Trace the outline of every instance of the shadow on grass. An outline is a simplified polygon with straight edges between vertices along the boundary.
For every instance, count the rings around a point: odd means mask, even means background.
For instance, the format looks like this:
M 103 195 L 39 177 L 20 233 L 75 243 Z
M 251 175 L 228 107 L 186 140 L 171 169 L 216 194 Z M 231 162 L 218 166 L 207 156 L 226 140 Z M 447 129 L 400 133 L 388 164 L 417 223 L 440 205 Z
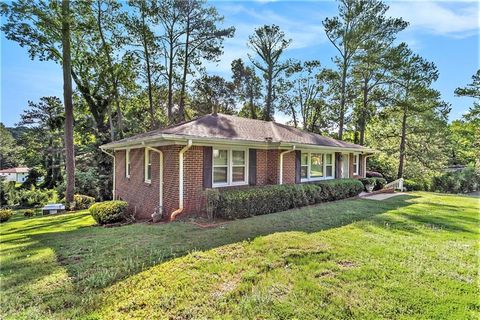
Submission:
M 122 279 L 174 258 L 183 256 L 193 251 L 202 251 L 275 233 L 295 231 L 311 233 L 344 226 L 357 221 L 374 219 L 379 215 L 391 210 L 410 205 L 415 196 L 407 195 L 394 197 L 383 201 L 360 199 L 346 200 L 245 219 L 233 221 L 214 228 L 205 229 L 186 222 L 177 222 L 160 225 L 155 225 L 139 223 L 116 228 L 84 227 L 62 232 L 52 232 L 52 228 L 83 218 L 86 215 L 73 215 L 51 221 L 41 222 L 33 226 L 26 226 L 17 232 L 35 232 L 35 229 L 46 228 L 45 233 L 36 233 L 10 240 L 10 245 L 21 248 L 15 251 L 9 248 L 11 256 L 2 263 L 2 272 L 13 273 L 15 275 L 1 285 L 5 289 L 21 286 L 26 286 L 39 279 L 46 278 L 55 271 L 41 266 L 41 261 L 28 259 L 29 255 L 50 248 L 55 252 L 56 263 L 65 269 L 73 283 L 78 297 L 69 298 L 78 300 L 62 302 L 62 305 L 76 305 L 86 299 L 84 295 L 92 295 L 99 289 L 104 288 Z M 58 293 L 64 290 L 59 286 Z M 9 234 L 15 233 L 9 229 Z M 54 308 L 49 310 L 55 312 Z

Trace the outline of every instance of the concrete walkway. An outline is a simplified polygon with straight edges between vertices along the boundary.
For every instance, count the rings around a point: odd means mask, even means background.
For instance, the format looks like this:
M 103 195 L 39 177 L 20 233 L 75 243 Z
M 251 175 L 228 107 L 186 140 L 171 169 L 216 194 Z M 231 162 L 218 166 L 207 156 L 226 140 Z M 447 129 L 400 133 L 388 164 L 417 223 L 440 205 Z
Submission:
M 401 195 L 405 195 L 407 193 L 400 192 L 396 192 L 394 193 L 381 193 L 369 196 L 368 197 L 368 193 L 360 194 L 359 196 L 366 199 L 373 200 L 377 200 L 379 201 L 387 199 L 393 197 Z

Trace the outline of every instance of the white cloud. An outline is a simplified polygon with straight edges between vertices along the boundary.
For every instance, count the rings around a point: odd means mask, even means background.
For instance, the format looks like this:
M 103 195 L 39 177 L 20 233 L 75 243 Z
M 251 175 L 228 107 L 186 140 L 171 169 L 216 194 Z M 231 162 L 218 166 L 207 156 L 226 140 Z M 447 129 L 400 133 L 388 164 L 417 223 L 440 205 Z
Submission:
M 457 2 L 453 3 L 449 2 L 419 1 L 403 1 L 401 2 L 392 2 L 388 3 L 390 7 L 389 13 L 393 16 L 401 17 L 410 23 L 409 29 L 416 31 L 431 33 L 437 35 L 449 36 L 458 38 L 462 38 L 477 34 L 479 29 L 479 4 L 476 2 Z

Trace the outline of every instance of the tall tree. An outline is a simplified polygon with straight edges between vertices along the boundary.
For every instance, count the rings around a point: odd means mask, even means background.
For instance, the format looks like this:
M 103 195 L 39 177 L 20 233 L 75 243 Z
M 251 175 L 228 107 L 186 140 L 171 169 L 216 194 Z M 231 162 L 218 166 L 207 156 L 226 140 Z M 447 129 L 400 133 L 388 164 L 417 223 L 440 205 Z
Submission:
M 438 79 L 438 71 L 434 63 L 427 61 L 418 55 L 414 54 L 409 48 L 403 45 L 403 50 L 399 52 L 397 56 L 399 66 L 392 71 L 392 84 L 391 84 L 393 108 L 388 111 L 397 112 L 401 115 L 401 127 L 399 150 L 399 157 L 397 177 L 400 178 L 404 176 L 405 160 L 407 148 L 407 137 L 410 133 L 409 128 L 410 122 L 415 121 L 415 117 L 437 110 L 446 118 L 449 111 L 449 107 L 439 101 L 439 93 L 430 88 L 431 84 Z
M 139 1 L 135 0 L 129 0 L 128 4 L 132 9 L 129 13 L 125 15 L 123 20 L 128 32 L 127 42 L 133 55 L 141 61 L 143 71 L 140 73 L 147 85 L 147 91 L 150 119 L 150 127 L 152 130 L 158 127 L 159 124 L 156 115 L 156 104 L 154 101 L 154 95 L 155 83 L 159 81 L 158 77 L 161 67 L 159 62 L 160 54 L 160 49 L 158 41 L 158 37 L 154 31 L 154 26 L 159 23 L 158 14 L 158 7 L 152 2 L 143 0 Z
M 61 170 L 61 164 L 64 163 L 64 156 L 62 156 L 65 144 L 64 139 L 65 110 L 61 100 L 56 97 L 42 97 L 39 102 L 28 101 L 28 107 L 21 115 L 21 119 L 17 126 L 26 126 L 28 129 L 20 136 L 20 142 L 27 147 L 24 153 L 24 157 L 28 162 L 29 166 L 42 166 L 45 170 L 46 174 L 43 185 L 48 188 L 52 188 L 58 185 L 62 177 Z
M 338 138 L 343 140 L 343 133 L 345 125 L 345 118 L 348 111 L 349 103 L 348 84 L 351 74 L 351 68 L 354 56 L 370 41 L 376 41 L 376 39 L 380 39 L 386 35 L 390 36 L 396 33 L 400 29 L 404 23 L 401 19 L 386 18 L 385 14 L 389 7 L 379 0 L 341 0 L 338 7 L 339 15 L 332 18 L 326 18 L 323 22 L 326 35 L 337 51 L 338 55 L 334 60 L 339 70 L 339 81 L 338 85 L 339 95 L 339 99 L 338 112 L 339 116 L 338 131 Z
M 234 94 L 233 96 L 234 85 L 223 78 L 215 75 L 213 76 L 204 75 L 203 77 L 195 81 L 194 100 L 192 107 L 198 115 L 202 115 L 210 113 L 218 113 L 218 112 L 230 114 L 234 112 L 235 107 Z
M 469 110 L 469 112 L 465 115 L 465 119 L 472 122 L 478 126 L 480 126 L 480 68 L 472 77 L 472 83 L 467 85 L 466 87 L 460 87 L 455 90 L 455 95 L 463 97 L 470 97 L 475 99 L 473 106 Z
M 182 0 L 166 0 L 159 3 L 158 15 L 163 29 L 163 33 L 160 37 L 164 60 L 164 76 L 167 82 L 167 116 L 170 123 L 174 122 L 173 116 L 174 100 L 174 84 L 178 76 L 176 69 L 178 65 L 178 58 L 182 43 L 180 39 L 184 33 L 181 22 L 182 14 L 181 10 L 182 6 Z
M 223 22 L 223 17 L 219 15 L 215 7 L 211 6 L 206 6 L 206 1 L 202 0 L 184 0 L 181 6 L 181 21 L 184 29 L 183 44 L 181 52 L 182 76 L 180 82 L 179 121 L 185 120 L 185 104 L 187 84 L 187 76 L 196 68 L 201 68 L 202 64 L 202 60 L 211 61 L 217 61 L 218 57 L 223 53 L 223 48 L 222 44 L 224 39 L 233 37 L 235 30 L 234 26 L 223 29 L 218 28 L 218 23 Z
M 62 59 L 63 81 L 63 91 L 65 110 L 65 133 L 66 185 L 65 201 L 68 204 L 72 203 L 75 189 L 75 154 L 73 136 L 73 102 L 72 93 L 71 62 L 70 39 L 70 4 L 69 0 L 62 0 Z
M 20 155 L 21 150 L 11 132 L 5 127 L 3 123 L 0 123 L 0 170 L 8 168 L 15 167 L 21 164 L 21 160 Z
M 255 59 L 255 57 L 249 54 L 249 58 L 253 65 L 263 73 L 263 77 L 266 83 L 265 97 L 266 97 L 264 113 L 264 120 L 270 121 L 273 120 L 275 110 L 274 109 L 274 88 L 275 80 L 279 77 L 282 72 L 288 68 L 288 63 L 282 61 L 281 59 L 282 55 L 291 42 L 291 39 L 286 39 L 285 34 L 277 25 L 265 25 L 254 30 L 254 34 L 249 37 L 248 45 L 260 59 L 260 61 Z
M 248 112 L 246 116 L 253 119 L 258 119 L 259 113 L 258 101 L 261 97 L 261 79 L 256 74 L 253 68 L 245 65 L 242 59 L 236 59 L 231 63 L 232 76 L 235 93 L 239 101 Z

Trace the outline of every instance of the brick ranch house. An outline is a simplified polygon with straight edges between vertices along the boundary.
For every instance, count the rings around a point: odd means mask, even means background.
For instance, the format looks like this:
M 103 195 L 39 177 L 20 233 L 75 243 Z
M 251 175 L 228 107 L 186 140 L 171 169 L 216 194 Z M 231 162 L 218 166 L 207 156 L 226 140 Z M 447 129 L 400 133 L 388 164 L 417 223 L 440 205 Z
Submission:
M 179 214 L 201 214 L 204 210 L 206 189 L 257 186 L 276 184 L 291 184 L 330 179 L 365 177 L 366 158 L 374 151 L 362 146 L 333 139 L 274 122 L 250 119 L 217 113 L 204 116 L 191 121 L 141 134 L 103 145 L 101 149 L 113 157 L 114 162 L 113 193 L 114 199 L 120 199 L 128 202 L 137 219 L 150 219 L 154 213 L 161 213 L 164 219 L 172 220 Z

